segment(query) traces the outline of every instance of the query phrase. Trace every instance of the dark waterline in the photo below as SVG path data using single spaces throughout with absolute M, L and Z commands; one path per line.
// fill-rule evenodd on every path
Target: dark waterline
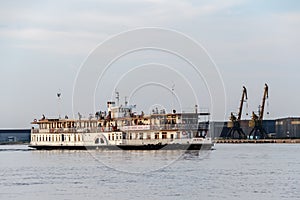
M 0 157 L 1 161 L 0 170 L 1 177 L 0 186 L 0 199 L 81 199 L 188 199 L 211 199 L 215 200 L 224 199 L 300 199 L 300 144 L 216 144 L 216 151 L 204 151 L 188 153 L 181 151 L 156 151 L 152 152 L 144 151 L 57 151 L 39 151 L 30 149 L 25 145 L 8 145 L 0 146 Z

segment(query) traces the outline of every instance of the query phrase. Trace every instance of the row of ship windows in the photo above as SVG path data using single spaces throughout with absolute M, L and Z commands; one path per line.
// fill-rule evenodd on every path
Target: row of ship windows
M 180 133 L 178 132 L 175 134 L 169 134 L 168 136 L 167 132 L 163 132 L 161 133 L 156 133 L 154 134 L 154 138 L 152 138 L 150 133 L 129 133 L 126 138 L 126 134 L 122 135 L 123 134 L 108 134 L 108 140 L 112 140 L 127 139 L 131 140 L 138 139 L 142 140 L 143 139 L 168 139 L 169 136 L 169 139 L 175 139 L 175 138 L 179 139 L 180 137 Z
M 70 142 L 71 140 L 71 135 L 35 135 L 33 136 L 32 136 L 31 140 L 35 142 L 64 142 L 62 141 Z M 72 141 L 76 142 L 76 141 L 80 142 L 82 139 L 81 140 L 81 135 L 74 135 L 74 140 Z
M 97 127 L 97 123 L 95 122 L 83 122 L 79 123 L 71 122 L 67 122 L 61 123 L 63 122 L 58 122 L 56 123 L 48 123 L 50 124 L 46 123 L 40 124 L 39 127 L 40 129 L 44 129 L 61 128 L 66 128 L 83 127 L 88 127 L 86 128 L 93 127 Z

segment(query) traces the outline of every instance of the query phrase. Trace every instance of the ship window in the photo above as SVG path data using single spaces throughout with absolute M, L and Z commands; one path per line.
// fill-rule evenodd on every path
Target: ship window
M 167 139 L 167 132 L 162 132 L 162 139 Z
M 143 138 L 143 133 L 139 133 L 139 139 L 142 140 Z
M 151 138 L 151 134 L 149 133 L 147 133 L 147 139 L 150 140 Z
M 155 133 L 155 139 L 159 139 L 159 133 Z
M 103 139 L 104 138 L 100 138 L 101 145 L 102 144 L 104 144 L 105 143 Z
M 114 134 L 112 134 L 112 140 L 114 140 Z
M 112 135 L 108 134 L 108 140 L 111 140 L 111 136 Z

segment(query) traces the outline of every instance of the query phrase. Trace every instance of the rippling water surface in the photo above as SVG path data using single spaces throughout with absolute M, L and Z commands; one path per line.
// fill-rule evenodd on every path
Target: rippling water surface
M 91 199 L 186 199 L 212 199 L 216 200 L 225 199 L 273 199 L 300 199 L 300 144 L 217 144 L 216 150 L 185 153 L 181 151 L 71 151 L 43 151 L 31 150 L 24 145 L 0 146 L 0 199 L 70 199 L 74 200 Z

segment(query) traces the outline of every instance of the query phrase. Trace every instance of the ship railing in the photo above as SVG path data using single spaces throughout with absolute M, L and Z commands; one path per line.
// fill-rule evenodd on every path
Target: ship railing
M 179 125 L 180 124 L 165 124 L 161 125 L 151 125 L 151 129 L 154 130 L 174 130 L 178 129 Z
M 198 124 L 180 124 L 179 129 L 182 130 L 197 130 L 198 128 Z
M 90 128 L 78 128 L 77 127 L 76 132 L 85 133 L 94 133 L 105 132 L 116 131 L 116 129 L 112 127 L 94 127 Z
M 151 130 L 196 130 L 200 127 L 199 126 L 198 124 L 164 124 L 162 125 L 151 125 Z
M 32 133 L 75 133 L 77 132 L 76 128 L 51 128 L 49 129 L 34 129 L 33 128 Z
M 191 143 L 193 140 L 190 138 L 173 139 L 167 138 L 169 139 L 124 139 L 122 140 L 122 144 L 131 145 L 138 145 L 159 144 L 175 144 L 180 143 L 178 144 Z
M 39 129 L 33 129 L 32 128 L 31 133 L 39 133 Z

